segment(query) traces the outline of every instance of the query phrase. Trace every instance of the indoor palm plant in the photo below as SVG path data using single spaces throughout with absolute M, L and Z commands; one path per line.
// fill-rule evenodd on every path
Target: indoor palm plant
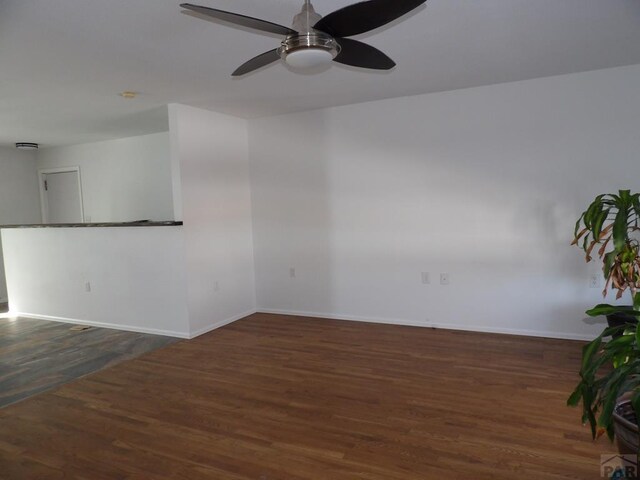
M 611 289 L 617 290 L 616 299 L 620 299 L 628 290 L 631 294 L 632 306 L 600 304 L 586 312 L 591 316 L 607 315 L 610 325 L 596 339 L 584 346 L 580 374 L 580 381 L 568 400 L 569 405 L 576 406 L 582 401 L 584 422 L 590 424 L 592 436 L 596 438 L 606 432 L 611 439 L 616 435 L 620 451 L 626 453 L 637 453 L 639 446 L 638 435 L 640 423 L 640 325 L 637 320 L 640 315 L 640 271 L 639 242 L 634 236 L 640 231 L 640 194 L 631 194 L 629 190 L 622 190 L 615 194 L 598 195 L 576 222 L 573 243 L 584 250 L 587 262 L 592 261 L 593 251 L 602 260 L 605 285 L 603 296 Z
M 606 328 L 601 335 L 583 347 L 582 362 L 580 372 L 580 381 L 567 401 L 569 406 L 576 406 L 582 401 L 583 412 L 582 421 L 590 425 L 593 438 L 597 438 L 606 432 L 612 441 L 615 433 L 620 451 L 624 453 L 636 453 L 638 449 L 638 428 L 640 416 L 640 323 L 633 327 L 623 325 Z M 618 332 L 623 333 L 605 344 L 604 340 Z
M 640 284 L 640 269 L 639 242 L 633 235 L 640 231 L 640 193 L 631 194 L 629 190 L 621 190 L 616 194 L 599 194 L 581 215 L 575 225 L 573 245 L 577 245 L 585 251 L 587 263 L 591 261 L 594 250 L 602 262 L 605 281 L 603 296 L 607 294 L 609 288 L 617 290 L 616 299 L 620 299 L 627 290 L 631 292 L 634 310 L 640 310 L 640 298 L 636 294 Z M 620 307 L 602 304 L 592 311 L 593 314 L 609 314 L 612 310 L 621 311 Z

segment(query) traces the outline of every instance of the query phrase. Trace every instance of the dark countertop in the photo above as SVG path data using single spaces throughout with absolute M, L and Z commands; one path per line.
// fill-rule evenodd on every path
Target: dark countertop
M 0 229 L 7 228 L 74 228 L 97 227 L 150 227 L 173 226 L 179 226 L 183 225 L 183 221 L 148 221 L 119 222 L 97 223 L 81 223 L 59 224 L 36 224 L 14 225 L 0 225 Z

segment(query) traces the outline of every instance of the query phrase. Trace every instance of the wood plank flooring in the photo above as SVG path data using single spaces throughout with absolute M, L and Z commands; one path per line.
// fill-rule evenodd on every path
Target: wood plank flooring
M 14 319 L 0 318 L 0 408 L 58 386 L 83 376 L 177 341 L 170 337 L 121 331 L 103 328 L 90 328 L 84 331 L 76 329 L 83 327 L 69 324 L 18 317 Z
M 576 410 L 565 406 L 566 398 L 575 382 L 581 346 L 578 342 L 257 314 L 190 341 L 180 342 L 0 410 L 0 477 L 4 479 L 134 479 L 301 480 L 550 479 L 598 479 L 600 454 L 615 451 L 606 439 L 593 443 Z

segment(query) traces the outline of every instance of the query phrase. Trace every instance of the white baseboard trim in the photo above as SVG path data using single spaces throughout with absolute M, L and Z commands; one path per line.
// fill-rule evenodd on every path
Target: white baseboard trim
M 100 322 L 52 316 L 48 315 L 34 314 L 26 312 L 17 312 L 11 311 L 10 315 L 15 316 L 60 322 L 63 323 L 76 324 L 127 331 L 160 335 L 186 339 L 190 338 L 188 333 L 184 332 L 156 329 L 151 328 L 117 324 L 113 324 L 105 322 Z
M 404 320 L 370 317 L 326 313 L 286 310 L 257 308 L 258 313 L 276 314 L 349 321 L 376 323 L 442 329 L 513 335 L 559 339 L 588 341 L 593 340 L 596 336 L 561 332 L 543 331 L 484 326 L 422 322 L 416 322 Z
M 521 329 L 497 328 L 496 327 L 454 324 L 415 322 L 404 320 L 325 313 L 276 309 L 259 308 L 250 310 L 223 320 L 214 323 L 205 327 L 189 333 L 126 325 L 119 325 L 103 322 L 99 322 L 46 315 L 34 314 L 26 312 L 10 312 L 11 316 L 16 316 L 46 320 L 64 323 L 77 324 L 128 331 L 168 336 L 179 338 L 191 339 L 244 318 L 255 313 L 262 313 L 309 317 L 313 318 L 388 324 L 396 325 L 467 331 L 560 339 L 591 341 L 595 336 L 560 332 L 541 331 Z
M 191 339 L 209 332 L 229 324 L 253 314 L 256 313 L 256 309 L 252 309 L 245 312 L 231 317 L 214 323 L 198 330 L 191 332 L 188 338 Z

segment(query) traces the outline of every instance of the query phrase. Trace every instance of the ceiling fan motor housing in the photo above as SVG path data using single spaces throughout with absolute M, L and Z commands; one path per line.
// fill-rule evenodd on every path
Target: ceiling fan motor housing
M 340 45 L 336 42 L 334 38 L 323 32 L 315 31 L 313 32 L 287 36 L 282 42 L 278 52 L 281 58 L 286 59 L 287 55 L 300 50 L 310 49 L 323 50 L 331 54 L 331 58 L 335 58 L 340 52 Z
M 294 17 L 292 27 L 298 33 L 287 35 L 277 52 L 284 61 L 288 55 L 297 52 L 313 48 L 316 53 L 322 52 L 326 52 L 331 55 L 330 59 L 335 58 L 340 51 L 340 45 L 328 34 L 312 28 L 322 17 L 314 9 L 310 1 L 305 0 L 302 10 Z

